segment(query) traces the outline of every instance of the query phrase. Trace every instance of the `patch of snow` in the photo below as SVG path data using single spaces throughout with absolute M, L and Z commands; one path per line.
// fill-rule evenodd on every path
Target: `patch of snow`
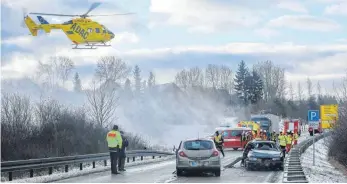
M 345 183 L 347 182 L 347 178 L 337 169 L 329 163 L 328 156 L 328 148 L 326 145 L 326 140 L 323 138 L 315 143 L 315 166 L 313 166 L 313 145 L 312 145 L 302 154 L 301 159 L 302 166 L 308 181 L 311 183 Z
M 54 171 L 52 175 L 39 176 L 37 177 L 29 178 L 19 179 L 11 181 L 4 181 L 4 177 L 6 176 L 2 176 L 2 181 L 0 182 L 15 183 L 41 183 L 52 182 L 64 179 L 80 176 L 94 173 L 107 171 L 110 170 L 109 160 L 108 162 L 108 166 L 103 166 L 103 163 L 96 164 L 96 168 L 88 167 L 90 168 L 84 168 L 84 170 L 80 171 L 78 166 L 71 169 L 68 173 L 54 173 Z M 151 157 L 144 157 L 143 161 L 140 160 L 140 157 L 136 158 L 137 161 L 133 162 L 130 158 L 130 162 L 125 164 L 126 167 L 137 166 L 147 164 L 152 164 L 159 163 L 161 162 L 170 160 L 175 158 L 175 156 L 167 156 L 162 158 L 154 159 Z M 87 165 L 90 166 L 90 164 Z

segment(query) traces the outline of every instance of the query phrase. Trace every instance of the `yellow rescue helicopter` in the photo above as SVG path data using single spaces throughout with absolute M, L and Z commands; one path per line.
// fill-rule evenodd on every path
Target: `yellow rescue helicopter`
M 104 16 L 127 15 L 135 13 L 114 14 L 106 15 L 87 15 L 102 3 L 93 3 L 87 12 L 81 15 L 56 14 L 42 13 L 30 13 L 28 14 L 41 15 L 54 16 L 77 17 L 81 18 L 74 18 L 61 24 L 50 24 L 41 16 L 36 16 L 41 24 L 36 24 L 28 15 L 24 15 L 24 21 L 30 32 L 32 36 L 37 36 L 39 30 L 43 30 L 47 33 L 50 33 L 52 29 L 61 29 L 73 43 L 74 47 L 71 49 L 95 49 L 99 46 L 112 46 L 106 42 L 110 42 L 116 35 L 113 33 L 103 25 L 86 17 Z M 77 47 L 81 44 L 83 44 L 87 47 Z

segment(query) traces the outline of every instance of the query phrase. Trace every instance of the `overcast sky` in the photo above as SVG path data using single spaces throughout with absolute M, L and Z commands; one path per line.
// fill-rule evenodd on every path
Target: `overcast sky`
M 171 0 L 106 0 L 90 14 L 98 14 L 136 12 L 131 16 L 103 17 L 94 19 L 105 25 L 116 34 L 116 38 L 112 43 L 112 48 L 99 48 L 95 50 L 71 50 L 71 43 L 62 31 L 55 30 L 49 35 L 42 33 L 37 37 L 30 36 L 27 29 L 20 27 L 23 17 L 23 7 L 29 12 L 80 14 L 85 12 L 93 1 L 79 0 L 3 0 L 1 10 L 2 58 L 1 63 L 2 79 L 17 78 L 33 75 L 38 60 L 44 61 L 48 56 L 61 55 L 70 56 L 75 62 L 80 73 L 84 84 L 90 81 L 98 57 L 108 55 L 119 55 L 131 65 L 138 64 L 146 78 L 148 71 L 154 71 L 157 77 L 157 82 L 162 83 L 173 81 L 175 73 L 182 68 L 194 66 L 204 67 L 208 64 L 223 64 L 231 66 L 234 71 L 242 59 L 249 65 L 260 61 L 269 60 L 286 68 L 287 79 L 291 81 L 306 80 L 306 76 L 322 81 L 324 87 L 330 88 L 333 80 L 337 81 L 346 74 L 347 64 L 347 0 L 341 0 Z M 51 23 L 61 23 L 70 19 L 65 17 L 43 17 Z M 31 15 L 34 20 L 38 22 L 37 18 Z

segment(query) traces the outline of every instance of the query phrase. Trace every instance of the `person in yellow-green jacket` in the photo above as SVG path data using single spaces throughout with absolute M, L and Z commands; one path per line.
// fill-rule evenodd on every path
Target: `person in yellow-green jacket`
M 286 139 L 286 135 L 283 135 L 283 134 L 281 131 L 280 134 L 278 137 L 279 144 L 282 150 L 283 156 L 285 157 L 286 150 L 286 146 L 287 142 Z
M 120 148 L 122 148 L 122 138 L 117 125 L 114 125 L 112 130 L 108 132 L 106 138 L 108 145 L 109 150 L 110 152 L 111 170 L 112 174 L 119 174 L 119 172 L 117 170 L 117 163 L 119 156 L 120 152 Z
M 291 149 L 292 145 L 293 138 L 291 133 L 287 133 L 286 138 L 287 153 L 289 153 Z

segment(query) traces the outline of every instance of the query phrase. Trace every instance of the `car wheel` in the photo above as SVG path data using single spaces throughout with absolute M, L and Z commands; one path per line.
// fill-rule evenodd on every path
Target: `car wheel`
M 235 151 L 239 149 L 237 148 L 233 148 L 234 151 L 235 149 Z
M 182 176 L 183 174 L 183 170 L 181 169 L 176 168 L 176 175 L 178 176 Z
M 220 168 L 218 171 L 217 169 L 214 173 L 216 177 L 220 177 L 221 173 L 221 172 Z
M 250 171 L 251 169 L 250 165 L 248 163 L 246 164 L 245 162 L 245 167 L 247 171 Z

